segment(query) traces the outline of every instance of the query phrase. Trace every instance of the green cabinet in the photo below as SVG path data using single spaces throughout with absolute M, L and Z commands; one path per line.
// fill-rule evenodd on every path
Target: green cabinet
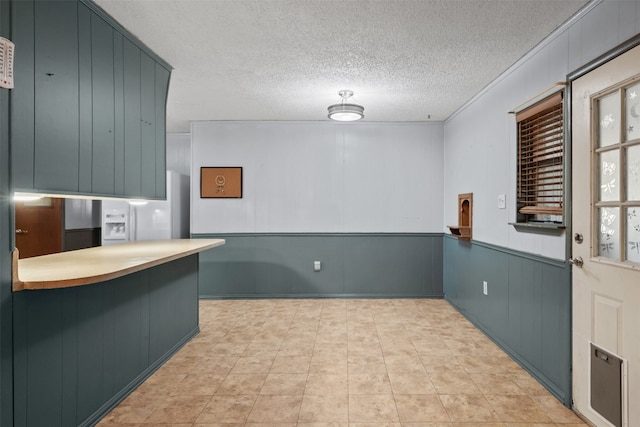
M 15 88 L 11 93 L 11 141 L 14 190 L 18 191 L 157 199 L 165 197 L 165 122 L 167 89 L 170 75 L 170 67 L 141 44 L 97 7 L 88 1 L 54 1 L 13 0 L 12 5 L 12 38 L 16 45 L 15 74 Z

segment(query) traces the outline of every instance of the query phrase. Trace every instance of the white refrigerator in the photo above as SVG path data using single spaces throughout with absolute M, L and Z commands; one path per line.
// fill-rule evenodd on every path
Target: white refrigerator
M 109 245 L 138 240 L 174 239 L 190 237 L 189 225 L 190 189 L 190 177 L 171 171 L 167 171 L 167 201 L 149 201 L 143 204 L 126 201 L 102 200 L 102 245 Z

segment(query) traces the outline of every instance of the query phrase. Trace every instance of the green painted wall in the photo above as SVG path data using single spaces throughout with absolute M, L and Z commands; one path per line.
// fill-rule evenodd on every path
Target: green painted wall
M 92 425 L 111 409 L 198 331 L 198 254 L 99 284 L 63 289 L 18 292 L 14 294 L 14 404 L 15 410 L 13 422 L 4 425 L 42 427 Z
M 201 298 L 310 297 L 442 297 L 442 233 L 399 234 L 394 233 L 374 234 L 296 234 L 238 234 L 194 235 L 193 238 L 225 238 L 227 243 L 214 251 L 208 251 L 201 254 L 200 263 L 200 294 Z M 313 263 L 316 259 L 322 262 L 322 269 L 318 272 L 313 271 Z
M 515 251 L 479 242 L 466 242 L 447 236 L 444 240 L 444 297 L 533 375 L 567 406 L 571 406 L 571 280 L 570 267 L 564 262 Z M 483 281 L 488 281 L 488 295 L 483 295 Z

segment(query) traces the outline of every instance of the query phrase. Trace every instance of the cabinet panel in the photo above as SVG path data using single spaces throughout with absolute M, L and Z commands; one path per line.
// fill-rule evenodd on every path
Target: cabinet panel
M 139 48 L 131 43 L 129 40 L 125 39 L 123 45 L 124 75 L 124 135 L 125 143 L 124 150 L 125 154 L 124 161 L 124 177 L 125 195 L 130 196 L 141 196 L 141 190 L 141 103 L 141 52 Z
M 79 163 L 78 167 L 79 179 L 79 192 L 84 193 L 90 193 L 92 190 L 92 177 L 93 155 L 92 145 L 93 135 L 92 102 L 92 66 L 91 43 L 91 18 L 92 12 L 83 4 L 79 2 L 78 9 L 79 58 L 79 155 Z
M 156 178 L 156 139 L 155 116 L 155 63 L 151 57 L 142 52 L 141 57 L 141 192 L 143 197 L 148 198 L 155 198 L 156 190 L 155 184 Z
M 156 62 L 155 80 L 156 92 L 156 100 L 155 105 L 156 111 L 155 119 L 156 133 L 156 175 L 155 179 L 156 189 L 155 188 L 156 198 L 166 199 L 166 102 L 169 78 L 169 71 Z
M 92 88 L 93 100 L 92 104 L 93 120 L 93 157 L 92 180 L 92 192 L 100 194 L 114 194 L 115 151 L 114 124 L 114 62 L 113 29 L 97 15 L 92 14 L 91 22 L 92 46 Z
M 76 2 L 62 1 L 35 2 L 35 80 L 35 141 L 34 164 L 34 188 L 39 189 L 78 192 L 79 107 L 78 76 L 78 6 Z
M 14 88 L 10 91 L 11 103 L 11 144 L 13 168 L 13 181 L 15 189 L 33 189 L 33 183 L 34 133 L 34 39 L 34 6 L 33 2 L 22 1 L 13 3 L 11 7 L 12 23 L 12 40 L 18 47 L 19 53 L 15 58 L 14 67 L 15 81 Z
M 124 195 L 124 120 L 124 92 L 123 35 L 113 30 L 114 56 L 114 96 L 115 106 L 114 110 L 115 114 L 114 123 L 114 183 L 114 193 L 117 195 Z

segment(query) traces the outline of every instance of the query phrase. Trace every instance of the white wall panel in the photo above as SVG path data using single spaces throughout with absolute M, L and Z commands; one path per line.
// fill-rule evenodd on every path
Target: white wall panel
M 444 170 L 445 181 L 443 231 L 448 225 L 457 223 L 457 193 L 474 192 L 473 239 L 559 259 L 565 259 L 565 235 L 553 236 L 519 232 L 509 225 L 516 217 L 515 201 L 516 189 L 516 133 L 515 118 L 507 112 L 558 81 L 565 81 L 567 74 L 608 51 L 640 31 L 640 7 L 638 1 L 604 1 L 596 4 L 568 27 L 555 33 L 476 96 L 445 123 Z M 507 194 L 507 210 L 497 210 L 497 194 Z
M 439 232 L 442 221 L 443 164 L 443 124 L 421 123 L 415 124 L 367 123 L 345 124 L 303 122 L 299 123 L 275 122 L 197 122 L 192 124 L 192 233 L 263 232 Z M 243 199 L 201 199 L 199 171 L 202 166 L 243 166 Z
M 167 170 L 175 171 L 181 174 L 191 176 L 191 135 L 188 133 L 168 133 L 166 137 L 166 166 Z

